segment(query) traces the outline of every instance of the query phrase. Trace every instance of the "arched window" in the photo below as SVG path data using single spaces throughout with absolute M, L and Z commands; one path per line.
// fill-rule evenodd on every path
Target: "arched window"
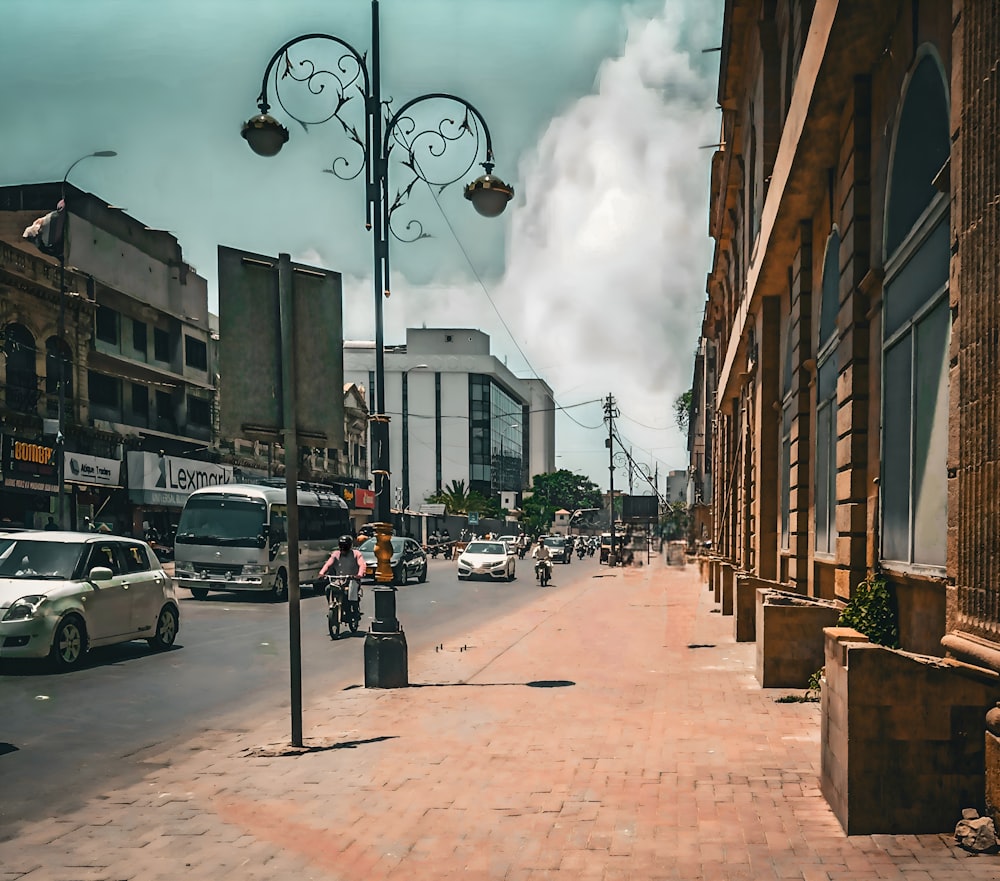
M 58 405 L 60 382 L 63 386 L 64 413 L 72 400 L 72 376 L 71 353 L 69 346 L 57 337 L 50 337 L 46 342 L 46 403 L 47 411 L 50 416 L 58 416 Z
M 840 248 L 841 240 L 838 228 L 834 226 L 827 240 L 823 268 L 817 347 L 816 421 L 815 501 L 814 505 L 816 552 L 831 555 L 836 551 L 836 484 L 837 404 L 836 397 L 838 368 L 837 347 L 838 342 L 837 325 L 840 297 Z
M 885 216 L 885 267 L 882 354 L 882 459 L 881 470 L 882 556 L 886 561 L 944 568 L 946 558 L 948 386 L 947 360 L 951 321 L 947 295 L 950 263 L 948 197 L 935 187 L 935 180 L 949 158 L 948 98 L 940 65 L 935 56 L 925 51 L 918 55 L 918 61 L 908 81 L 891 152 L 890 183 Z
M 22 324 L 12 323 L 5 327 L 3 337 L 3 348 L 6 365 L 6 403 L 10 409 L 21 412 L 31 412 L 36 409 L 38 398 L 38 382 L 35 365 L 36 353 L 34 337 Z

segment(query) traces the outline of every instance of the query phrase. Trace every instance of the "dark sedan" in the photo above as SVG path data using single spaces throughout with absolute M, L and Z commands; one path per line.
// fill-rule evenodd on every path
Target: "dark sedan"
M 423 548 L 414 539 L 394 536 L 391 540 L 392 546 L 392 554 L 390 562 L 393 573 L 393 584 L 400 585 L 405 584 L 411 577 L 422 583 L 427 580 L 427 559 Z M 370 538 L 362 543 L 359 548 L 367 568 L 366 581 L 374 581 L 377 562 L 375 554 L 376 538 Z

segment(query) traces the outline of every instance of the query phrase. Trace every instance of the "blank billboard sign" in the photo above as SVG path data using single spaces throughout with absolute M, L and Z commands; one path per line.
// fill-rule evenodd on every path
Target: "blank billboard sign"
M 643 496 L 631 495 L 624 495 L 623 500 L 623 509 L 622 516 L 625 521 L 634 520 L 648 521 L 657 519 L 659 511 L 658 506 L 658 497 L 654 495 Z
M 279 300 L 279 259 L 220 246 L 218 250 L 219 270 L 219 300 L 220 430 L 223 437 L 271 440 L 278 437 L 283 429 L 282 334 Z M 287 354 L 295 360 L 297 429 L 300 445 L 340 449 L 344 440 L 342 290 L 340 273 L 291 263 L 293 352 Z

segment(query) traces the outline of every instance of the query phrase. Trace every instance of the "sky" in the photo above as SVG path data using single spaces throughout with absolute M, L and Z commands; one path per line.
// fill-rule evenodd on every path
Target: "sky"
M 721 120 L 716 102 L 719 52 L 703 51 L 720 45 L 723 0 L 380 0 L 382 96 L 396 107 L 428 91 L 459 94 L 483 113 L 492 135 L 497 175 L 514 186 L 516 196 L 500 219 L 481 218 L 462 197 L 462 184 L 483 172 L 478 166 L 442 193 L 420 184 L 396 219 L 401 233 L 415 219 L 430 236 L 414 243 L 391 242 L 392 296 L 383 302 L 386 345 L 404 343 L 406 327 L 475 327 L 490 334 L 492 350 L 519 377 L 540 376 L 553 388 L 557 403 L 556 466 L 581 473 L 606 490 L 609 476 L 601 400 L 612 393 L 619 409 L 618 431 L 636 461 L 659 474 L 686 467 L 686 442 L 674 422 L 673 401 L 690 387 L 712 250 L 707 230 L 709 167 Z M 363 188 L 326 173 L 337 157 L 357 159 L 336 121 L 304 127 L 289 118 L 272 97 L 271 113 L 290 129 L 290 139 L 276 158 L 257 157 L 239 135 L 242 122 L 254 114 L 266 63 L 283 43 L 303 33 L 332 33 L 365 54 L 371 47 L 371 0 L 1 0 L 0 185 L 60 180 L 72 161 L 91 151 L 115 149 L 117 157 L 88 159 L 75 167 L 69 182 L 120 207 L 144 224 L 176 234 L 187 261 L 208 280 L 211 311 L 217 311 L 217 244 L 270 255 L 287 251 L 294 260 L 343 273 L 345 337 L 373 339 L 372 239 L 365 230 Z M 291 110 L 317 115 L 320 97 L 286 93 Z M 456 143 L 440 160 L 456 176 L 470 160 Z M 408 183 L 406 169 L 394 163 L 388 176 L 392 192 Z M 317 51 L 305 54 L 328 67 L 334 59 Z M 615 472 L 616 489 L 628 484 L 623 467 Z

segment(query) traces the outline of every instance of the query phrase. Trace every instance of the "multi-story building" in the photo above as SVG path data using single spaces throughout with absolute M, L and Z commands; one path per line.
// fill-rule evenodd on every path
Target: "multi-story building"
M 98 198 L 67 184 L 45 183 L 0 188 L 0 255 L 3 293 L 0 308 L 6 358 L 0 368 L 3 387 L 3 512 L 18 525 L 36 526 L 60 509 L 59 494 L 65 485 L 63 525 L 77 528 L 87 516 L 113 529 L 142 533 L 145 524 L 165 529 L 184 488 L 173 483 L 225 479 L 231 470 L 189 454 L 210 448 L 213 416 L 213 366 L 210 362 L 206 281 L 184 262 L 180 246 L 170 233 L 151 229 Z M 61 294 L 59 260 L 42 254 L 23 238 L 23 230 L 55 207 L 64 193 L 69 227 L 62 340 L 58 333 Z M 60 364 L 64 364 L 63 450 L 57 449 Z M 27 444 L 37 451 L 34 474 L 17 455 Z M 58 452 L 65 454 L 64 484 L 57 472 Z M 134 456 L 127 483 L 123 463 Z
M 996 427 L 1000 422 L 1000 282 L 996 271 L 1000 213 L 1000 153 L 996 150 L 1000 6 L 987 0 L 880 0 L 848 4 L 827 0 L 726 0 L 719 85 L 723 132 L 712 165 L 710 232 L 716 244 L 694 383 L 701 410 L 692 421 L 692 474 L 711 476 L 713 539 L 724 586 L 736 571 L 811 597 L 846 602 L 873 572 L 885 579 L 898 607 L 899 640 L 904 649 L 930 656 L 949 655 L 1000 671 L 1000 530 L 996 529 L 1000 476 Z M 893 782 L 901 793 L 919 777 L 917 742 L 927 734 L 931 709 L 912 714 L 906 747 L 886 753 L 900 760 Z M 883 695 L 887 706 L 914 698 L 916 679 Z M 938 798 L 912 812 L 910 823 L 923 824 L 946 800 Z M 970 730 L 964 745 L 973 752 L 982 745 L 982 729 Z M 824 758 L 844 758 L 825 745 Z M 841 719 L 823 730 L 834 737 Z
M 202 485 L 277 476 L 283 473 L 284 452 L 279 445 L 218 437 L 218 318 L 208 312 L 207 281 L 184 261 L 180 245 L 172 234 L 150 228 L 91 194 L 58 183 L 0 187 L 0 321 L 4 357 L 0 364 L 0 516 L 15 526 L 41 527 L 59 512 L 59 491 L 63 487 L 63 523 L 69 528 L 83 527 L 86 517 L 115 531 L 169 536 L 190 490 Z M 301 451 L 301 479 L 338 485 L 350 502 L 358 525 L 369 520 L 372 503 L 367 462 L 367 407 L 363 389 L 349 383 L 344 387 L 345 449 Z M 23 237 L 24 230 L 55 207 L 64 193 L 70 221 L 65 274 L 57 257 L 43 254 Z M 63 368 L 63 447 L 57 444 L 60 364 Z M 64 456 L 63 481 L 59 481 L 58 455 Z
M 555 407 L 551 389 L 541 378 L 519 379 L 491 353 L 489 335 L 471 329 L 409 328 L 405 345 L 384 347 L 385 407 L 390 418 L 391 484 L 394 509 L 415 510 L 429 496 L 455 481 L 496 500 L 515 498 L 535 474 L 555 471 Z M 346 342 L 344 349 L 344 378 L 370 390 L 375 384 L 375 352 L 373 342 Z

